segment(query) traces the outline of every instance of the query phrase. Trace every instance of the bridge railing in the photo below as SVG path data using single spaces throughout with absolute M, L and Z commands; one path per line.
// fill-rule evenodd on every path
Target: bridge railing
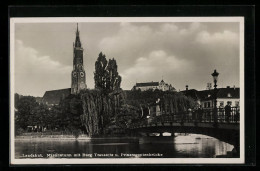
M 210 108 L 208 109 L 203 109 L 202 112 L 194 111 L 185 112 L 181 112 L 176 114 L 165 114 L 148 118 L 149 119 L 143 119 L 136 123 L 133 123 L 132 126 L 134 126 L 147 125 L 147 124 L 151 125 L 155 124 L 155 125 L 167 123 L 215 123 L 214 109 Z M 229 115 L 225 113 L 225 109 L 223 108 L 217 108 L 217 117 L 216 121 L 219 123 L 239 123 L 240 121 L 240 111 L 239 107 L 232 107 Z
M 239 107 L 231 107 L 231 111 L 230 114 L 226 114 L 224 108 L 217 108 L 217 122 L 222 123 L 239 123 L 240 121 L 240 111 Z M 214 119 L 214 109 L 204 109 L 202 122 L 215 122 Z

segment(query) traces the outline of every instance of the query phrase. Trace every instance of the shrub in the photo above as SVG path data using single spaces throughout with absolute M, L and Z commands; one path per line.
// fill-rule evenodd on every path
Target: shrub
M 15 129 L 15 135 L 18 136 L 16 135 L 21 135 L 25 132 L 22 128 L 19 128 Z

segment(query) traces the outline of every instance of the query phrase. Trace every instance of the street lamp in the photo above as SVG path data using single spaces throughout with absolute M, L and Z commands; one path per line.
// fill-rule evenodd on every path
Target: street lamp
M 214 84 L 214 121 L 216 127 L 217 124 L 217 86 L 218 76 L 219 74 L 216 70 L 216 68 L 212 74 L 211 74 L 213 78 Z
M 212 74 L 211 74 L 213 77 L 214 85 L 214 89 L 216 89 L 217 85 L 218 84 L 216 84 L 218 80 L 218 76 L 219 74 L 216 70 L 216 68 Z

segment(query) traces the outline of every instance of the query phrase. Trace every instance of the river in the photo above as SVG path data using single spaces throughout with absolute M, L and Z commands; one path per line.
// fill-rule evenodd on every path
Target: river
M 179 134 L 174 137 L 167 136 L 159 137 L 160 136 L 152 137 L 130 138 L 96 138 L 89 140 L 56 140 L 34 139 L 15 140 L 15 158 L 19 159 L 20 158 L 106 158 L 110 157 L 115 158 L 139 157 L 178 158 L 213 158 L 219 156 L 227 155 L 227 153 L 233 149 L 233 146 L 224 142 L 218 140 L 214 138 L 196 134 L 181 135 Z

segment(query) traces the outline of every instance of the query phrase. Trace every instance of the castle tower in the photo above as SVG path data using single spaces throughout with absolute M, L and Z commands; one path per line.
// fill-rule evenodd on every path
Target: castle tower
M 71 76 L 72 83 L 71 86 L 71 94 L 77 94 L 82 90 L 87 88 L 86 83 L 86 79 L 85 72 L 83 64 L 83 49 L 81 46 L 81 45 L 78 28 L 78 23 L 77 26 L 75 43 L 73 43 L 73 70 Z

